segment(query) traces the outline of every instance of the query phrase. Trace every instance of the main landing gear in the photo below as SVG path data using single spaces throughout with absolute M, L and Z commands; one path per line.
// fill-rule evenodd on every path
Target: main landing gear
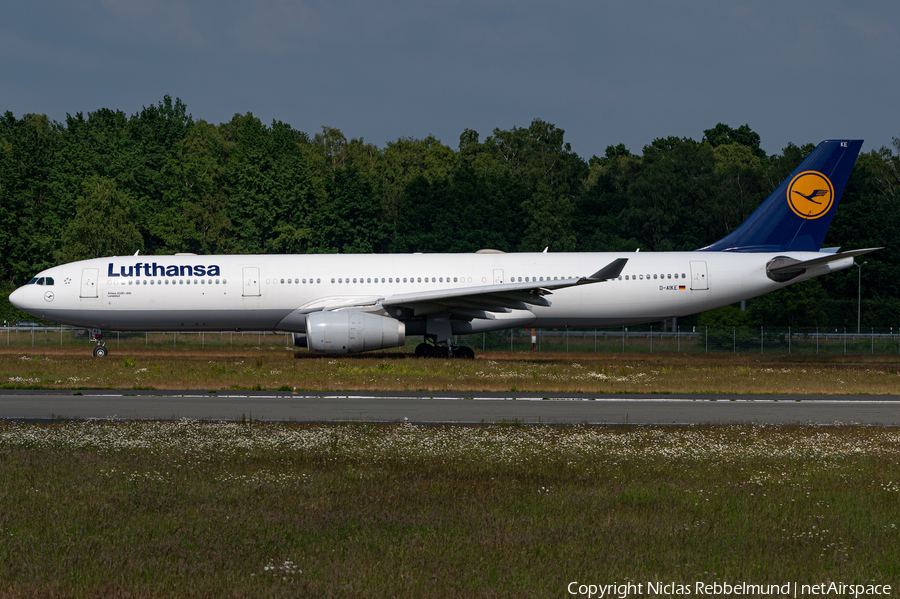
M 99 329 L 92 329 L 90 333 L 91 340 L 97 343 L 96 347 L 93 350 L 93 354 L 95 357 L 102 358 L 107 356 L 108 352 L 107 348 L 105 346 L 105 342 L 102 338 L 102 331 Z
M 414 354 L 418 357 L 441 358 L 474 359 L 475 355 L 473 350 L 467 346 L 453 345 L 448 341 L 439 342 L 427 335 L 424 342 L 416 346 Z

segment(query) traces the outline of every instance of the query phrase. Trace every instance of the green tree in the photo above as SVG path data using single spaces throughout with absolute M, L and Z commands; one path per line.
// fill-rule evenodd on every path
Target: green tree
M 507 195 L 509 187 L 502 172 L 498 177 L 490 177 L 476 172 L 464 162 L 450 178 L 431 182 L 421 175 L 406 185 L 397 228 L 402 233 L 391 246 L 393 252 L 473 252 L 487 247 L 509 252 L 519 244 L 521 236 L 521 227 L 515 211 L 509 206 L 518 200 Z
M 128 190 L 137 202 L 146 249 L 154 253 L 168 253 L 185 251 L 193 245 L 191 224 L 185 216 L 186 209 L 183 166 L 180 160 L 179 151 L 194 126 L 193 119 L 180 99 L 173 100 L 167 94 L 159 104 L 145 107 L 128 120 L 128 136 L 131 143 L 129 151 L 131 168 L 117 178 L 122 189 Z
M 722 123 L 718 123 L 715 127 L 704 131 L 703 141 L 707 142 L 715 148 L 724 145 L 737 144 L 746 147 L 758 158 L 765 158 L 765 152 L 760 148 L 761 137 L 755 132 L 750 129 L 748 124 L 743 125 L 736 129 L 734 129 Z
M 395 242 L 407 234 L 399 229 L 400 212 L 407 208 L 405 204 L 410 198 L 407 187 L 420 178 L 431 184 L 438 184 L 449 179 L 457 167 L 458 156 L 451 148 L 443 144 L 432 135 L 421 140 L 409 138 L 401 138 L 386 145 L 371 173 L 370 180 L 381 197 L 384 220 L 389 228 L 391 240 Z M 459 232 L 454 230 L 451 235 Z
M 33 270 L 51 266 L 50 258 L 57 245 L 65 214 L 64 207 L 66 203 L 60 196 L 55 160 L 62 141 L 62 132 L 58 123 L 52 122 L 44 115 L 27 114 L 20 120 L 7 111 L 0 121 L 0 224 L 0 280 L 20 282 L 28 278 Z
M 622 211 L 621 223 L 643 246 L 653 251 L 692 250 L 703 246 L 717 239 L 708 228 L 707 211 L 716 181 L 715 169 L 716 165 L 712 146 L 691 140 L 671 137 L 657 140 L 645 147 L 641 161 L 624 173 L 628 179 L 625 195 L 626 208 Z
M 184 139 L 177 146 L 177 161 L 181 196 L 178 209 L 180 213 L 179 251 L 203 254 L 229 253 L 234 250 L 231 234 L 231 222 L 227 215 L 229 197 L 224 178 L 226 161 L 231 146 L 215 126 L 201 120 L 194 123 Z
M 571 150 L 571 145 L 564 141 L 564 130 L 535 118 L 528 128 L 513 128 L 507 131 L 496 129 L 484 143 L 492 149 L 500 164 L 512 177 L 523 185 L 526 191 L 521 206 L 525 231 L 519 249 L 525 251 L 539 251 L 550 245 L 554 251 L 573 251 L 576 246 L 576 238 L 571 232 L 571 224 L 573 205 L 577 198 L 584 190 L 583 181 L 588 175 L 587 164 Z
M 585 192 L 579 196 L 575 203 L 572 226 L 577 238 L 579 251 L 634 251 L 643 246 L 622 222 L 623 213 L 627 206 L 627 188 L 635 173 L 640 169 L 641 157 L 633 155 L 622 143 L 616 146 L 608 146 L 604 158 L 592 157 Z
M 748 303 L 751 319 L 751 324 L 755 326 L 808 327 L 824 326 L 828 324 L 824 307 L 827 296 L 819 279 L 814 279 L 794 284 L 774 292 L 758 297 Z
M 275 250 L 276 240 L 285 232 L 287 225 L 299 231 L 309 226 L 309 219 L 314 216 L 319 201 L 302 148 L 293 129 L 288 125 L 275 120 L 270 130 L 249 113 L 243 116 L 235 115 L 231 122 L 220 128 L 225 140 L 233 145 L 224 174 L 229 191 L 228 215 L 234 235 L 235 248 L 242 252 L 255 253 Z
M 349 253 L 370 253 L 383 250 L 386 237 L 384 228 L 380 221 L 381 209 L 380 198 L 375 194 L 370 185 L 359 173 L 356 167 L 336 169 L 327 185 L 327 198 L 322 205 L 317 221 L 322 241 L 321 246 L 326 252 Z
M 135 223 L 136 218 L 135 201 L 125 193 L 119 190 L 112 179 L 94 176 L 86 180 L 83 187 L 83 194 L 76 199 L 76 215 L 67 228 L 63 241 L 62 247 L 57 254 L 57 261 L 66 262 L 99 257 L 130 255 L 142 249 L 143 239 Z

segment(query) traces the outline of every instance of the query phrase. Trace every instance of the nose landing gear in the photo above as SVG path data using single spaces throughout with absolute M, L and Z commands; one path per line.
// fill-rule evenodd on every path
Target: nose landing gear
M 99 329 L 92 329 L 90 334 L 91 340 L 95 341 L 97 344 L 93 350 L 93 354 L 95 357 L 102 358 L 107 356 L 108 352 L 107 348 L 105 346 L 105 342 L 102 338 L 102 331 Z

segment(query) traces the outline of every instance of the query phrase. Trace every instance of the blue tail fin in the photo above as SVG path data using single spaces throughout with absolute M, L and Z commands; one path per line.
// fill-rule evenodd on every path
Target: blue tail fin
M 722 239 L 697 251 L 771 252 L 784 251 L 819 251 L 861 147 L 862 140 L 828 140 L 821 143 L 738 228 Z

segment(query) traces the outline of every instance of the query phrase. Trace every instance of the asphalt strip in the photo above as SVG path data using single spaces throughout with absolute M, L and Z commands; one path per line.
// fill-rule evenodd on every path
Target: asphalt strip
M 399 397 L 380 395 L 304 395 L 300 394 L 280 395 L 265 395 L 181 394 L 165 394 L 158 397 L 202 399 L 337 399 L 364 400 L 402 399 L 419 400 L 466 401 L 516 401 L 539 402 L 546 401 L 557 402 L 561 401 L 572 402 L 599 402 L 616 403 L 629 402 L 652 403 L 688 403 L 705 402 L 714 403 L 718 402 L 741 403 L 808 403 L 853 404 L 900 405 L 900 399 L 879 399 L 814 399 L 804 398 L 800 399 L 732 398 L 727 397 L 715 398 L 663 398 L 649 397 L 645 398 L 583 397 L 523 397 L 431 396 L 407 396 Z M 124 397 L 133 395 L 121 393 L 100 393 L 96 394 L 83 394 L 83 397 Z M 137 397 L 148 397 L 148 395 L 142 395 Z

